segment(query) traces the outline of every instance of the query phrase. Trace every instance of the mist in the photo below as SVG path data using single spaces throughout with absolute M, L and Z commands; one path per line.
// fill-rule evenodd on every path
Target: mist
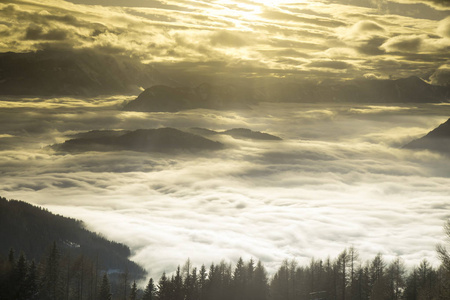
M 296 259 L 303 263 L 314 257 L 323 258 L 336 255 L 346 247 L 354 246 L 365 259 L 381 252 L 387 259 L 401 256 L 410 267 L 426 258 L 436 265 L 435 245 L 443 239 L 442 225 L 449 216 L 450 163 L 446 155 L 423 150 L 410 150 L 401 148 L 412 140 L 422 136 L 448 119 L 450 106 L 432 104 L 400 105 L 322 104 L 296 104 L 262 103 L 241 111 L 221 111 L 197 109 L 174 113 L 146 113 L 121 111 L 124 102 L 130 100 L 129 95 L 93 98 L 3 98 L 0 104 L 0 175 L 2 196 L 27 201 L 61 214 L 83 220 L 88 228 L 131 247 L 134 260 L 148 270 L 150 276 L 159 277 L 164 270 L 170 272 L 188 258 L 196 265 L 223 260 L 236 262 L 239 257 L 260 259 L 272 273 L 284 259 Z M 271 141 L 243 139 L 222 135 L 207 137 L 226 145 L 222 150 L 193 153 L 165 153 L 124 151 L 69 153 L 58 153 L 48 146 L 70 139 L 70 135 L 96 129 L 128 130 L 158 128 L 171 127 L 186 131 L 193 127 L 221 130 L 244 128 L 269 133 L 283 139 Z

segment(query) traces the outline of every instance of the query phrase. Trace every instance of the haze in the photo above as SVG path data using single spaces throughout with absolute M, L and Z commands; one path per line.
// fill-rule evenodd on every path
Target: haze
M 368 103 L 362 102 L 290 103 L 275 99 L 251 102 L 246 108 L 225 110 L 195 109 L 172 112 L 143 112 L 121 111 L 124 104 L 136 98 L 142 85 L 137 83 L 134 92 L 112 95 L 30 95 L 0 96 L 0 195 L 41 205 L 54 212 L 83 220 L 89 228 L 130 246 L 135 261 L 145 267 L 155 279 L 164 271 L 171 272 L 188 258 L 196 265 L 224 259 L 235 263 L 239 257 L 260 259 L 271 272 L 286 258 L 306 262 L 312 257 L 334 257 L 346 247 L 354 246 L 365 259 L 380 253 L 389 259 L 401 256 L 410 266 L 426 258 L 436 264 L 435 245 L 443 239 L 442 225 L 449 216 L 450 166 L 448 155 L 425 150 L 408 150 L 402 146 L 424 135 L 449 118 L 450 106 L 443 98 L 443 103 Z M 427 84 L 449 86 L 450 10 L 447 1 L 407 0 L 385 1 L 352 0 L 340 1 L 253 1 L 249 0 L 183 1 L 67 1 L 54 0 L 42 1 L 2 1 L 0 5 L 0 52 L 55 51 L 61 53 L 103 54 L 113 57 L 124 57 L 154 70 L 147 83 L 194 87 L 204 82 L 216 85 L 252 83 L 257 95 L 269 95 L 272 83 L 294 84 L 299 81 L 319 84 L 357 80 L 395 79 L 417 76 Z M 233 138 L 225 135 L 207 137 L 226 146 L 221 150 L 178 153 L 149 153 L 130 151 L 59 153 L 49 146 L 69 140 L 71 135 L 92 130 L 136 130 L 162 127 L 190 130 L 194 127 L 222 131 L 240 127 L 268 133 L 283 139 L 271 141 Z M 104 74 L 90 74 L 95 80 Z

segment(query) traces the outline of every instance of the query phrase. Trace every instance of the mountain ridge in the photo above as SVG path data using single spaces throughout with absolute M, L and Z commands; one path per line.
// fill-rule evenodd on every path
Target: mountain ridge
M 437 152 L 444 154 L 450 155 L 450 117 L 447 121 L 441 124 L 421 138 L 414 140 L 404 146 L 404 148 L 411 149 L 416 149 L 429 150 Z
M 82 254 L 88 257 L 92 261 L 98 261 L 99 268 L 106 271 L 111 270 L 120 270 L 124 271 L 126 269 L 137 278 L 142 278 L 146 273 L 144 269 L 133 262 L 129 260 L 131 252 L 128 246 L 116 242 L 110 241 L 98 234 L 87 230 L 83 222 L 78 220 L 51 213 L 50 211 L 23 201 L 15 200 L 8 200 L 4 197 L 0 197 L 0 249 L 0 253 L 6 253 L 12 248 L 18 251 L 23 251 L 26 256 L 37 261 L 46 254 L 48 246 L 54 242 L 61 252 L 69 253 L 73 256 Z

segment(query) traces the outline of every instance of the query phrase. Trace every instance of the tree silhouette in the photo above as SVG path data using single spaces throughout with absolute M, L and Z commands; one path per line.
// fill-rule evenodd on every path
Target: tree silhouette
M 108 277 L 106 273 L 104 273 L 102 281 L 100 288 L 98 300 L 110 300 L 112 299 L 112 295 L 110 289 L 110 285 Z
M 136 283 L 134 280 L 130 291 L 130 295 L 129 299 L 132 300 L 137 300 L 137 288 Z
M 148 283 L 144 291 L 143 297 L 142 300 L 152 300 L 156 299 L 156 288 L 155 286 L 152 278 L 150 278 Z

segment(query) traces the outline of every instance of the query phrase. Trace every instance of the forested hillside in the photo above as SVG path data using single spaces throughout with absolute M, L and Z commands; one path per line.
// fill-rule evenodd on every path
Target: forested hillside
M 72 259 L 81 255 L 98 264 L 97 268 L 100 270 L 123 270 L 128 269 L 130 273 L 137 277 L 143 276 L 145 272 L 141 267 L 128 259 L 131 254 L 130 249 L 125 245 L 116 242 L 110 241 L 101 236 L 86 229 L 81 221 L 53 214 L 46 210 L 32 205 L 22 201 L 10 200 L 0 197 L 0 255 L 7 254 L 10 248 L 17 250 L 17 254 L 22 250 L 28 259 L 38 261 L 48 253 L 50 247 L 54 243 L 63 255 L 67 255 L 72 257 Z

